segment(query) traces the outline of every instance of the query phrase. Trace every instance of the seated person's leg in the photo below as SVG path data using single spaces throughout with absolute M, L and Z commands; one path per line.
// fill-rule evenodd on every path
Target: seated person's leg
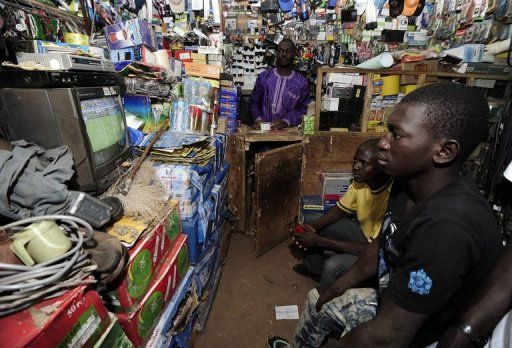
M 343 274 L 347 272 L 350 268 L 357 260 L 359 256 L 348 254 L 337 254 L 330 257 L 324 261 L 323 265 L 323 269 L 321 275 L 320 285 L 329 285 L 333 283 Z
M 322 236 L 332 239 L 340 241 L 365 241 L 366 239 L 361 229 L 360 225 L 358 221 L 347 218 L 344 218 L 339 221 L 335 223 L 328 226 L 322 230 L 317 232 Z
M 303 260 L 302 265 L 306 271 L 306 275 L 311 276 L 316 276 L 316 281 L 320 280 L 324 267 L 324 263 L 326 258 L 323 253 L 315 252 L 307 252 Z M 300 267 L 300 264 L 295 266 L 296 267 Z M 296 271 L 300 273 L 298 268 Z
M 306 271 L 304 275 L 314 276 L 318 277 L 314 280 L 318 281 L 322 273 L 324 265 L 324 261 L 326 258 L 323 254 L 323 250 L 317 247 L 313 247 L 308 249 L 305 253 L 302 265 L 297 265 L 294 267 L 303 267 Z M 308 224 L 314 221 L 323 216 L 323 213 L 312 213 L 304 216 L 304 223 Z M 297 272 L 301 273 L 298 269 Z
M 324 255 L 324 250 L 318 247 L 314 247 L 307 250 L 303 263 L 306 272 L 314 276 L 321 276 L 320 284 L 329 284 L 336 280 L 338 276 L 346 272 L 351 265 L 357 260 L 356 256 L 347 254 L 346 257 L 337 258 L 332 260 L 328 270 L 325 269 L 326 265 L 325 262 L 327 258 Z M 328 238 L 341 241 L 365 241 L 365 237 L 358 222 L 347 218 L 345 218 L 317 232 L 321 235 Z
M 303 311 L 293 337 L 293 346 L 302 348 L 313 347 L 320 347 L 328 335 L 336 333 L 341 336 L 363 323 L 375 317 L 377 296 L 375 289 L 367 288 L 359 288 L 357 289 L 349 289 L 343 295 L 332 300 L 324 304 L 320 312 L 317 312 L 315 306 L 319 296 L 318 291 L 313 288 L 308 294 Z

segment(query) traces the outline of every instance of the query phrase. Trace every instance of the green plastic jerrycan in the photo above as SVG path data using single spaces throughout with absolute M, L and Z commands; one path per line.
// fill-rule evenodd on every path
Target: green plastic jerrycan
M 67 252 L 71 247 L 71 242 L 65 234 L 54 221 L 44 220 L 30 225 L 24 230 L 12 235 L 13 241 L 10 248 L 26 265 L 31 266 L 37 263 L 42 263 L 53 259 Z

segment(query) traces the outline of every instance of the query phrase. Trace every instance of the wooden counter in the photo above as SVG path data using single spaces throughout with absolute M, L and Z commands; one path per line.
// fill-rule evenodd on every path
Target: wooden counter
M 256 254 L 260 255 L 288 237 L 288 231 L 293 225 L 295 218 L 298 214 L 300 189 L 300 176 L 302 156 L 302 137 L 296 128 L 292 128 L 281 131 L 271 132 L 252 131 L 248 130 L 244 134 L 238 133 L 229 136 L 227 158 L 231 165 L 228 181 L 228 190 L 231 196 L 230 207 L 237 217 L 237 231 L 254 237 Z M 272 149 L 263 151 L 265 143 Z

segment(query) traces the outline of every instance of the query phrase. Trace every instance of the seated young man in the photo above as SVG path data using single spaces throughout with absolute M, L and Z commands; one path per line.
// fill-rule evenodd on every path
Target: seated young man
M 455 318 L 455 314 L 467 305 L 476 288 L 474 284 L 481 284 L 492 269 L 501 251 L 501 240 L 497 225 L 488 203 L 471 180 L 459 176 L 461 165 L 478 144 L 486 139 L 488 131 L 489 108 L 486 100 L 473 88 L 455 84 L 436 84 L 420 88 L 404 97 L 388 119 L 388 131 L 379 141 L 379 161 L 388 175 L 395 176 L 394 183 L 379 239 L 369 245 L 353 267 L 329 287 L 310 291 L 292 342 L 296 347 L 319 347 L 330 333 L 342 334 L 341 347 L 424 347 L 436 341 Z M 361 289 L 354 288 L 363 280 L 375 275 L 380 279 L 378 289 L 365 288 Z
M 391 187 L 391 178 L 383 173 L 377 161 L 378 139 L 371 139 L 360 144 L 355 153 L 352 169 L 354 180 L 343 197 L 324 215 L 309 224 L 304 224 L 305 232 L 294 235 L 295 241 L 300 245 L 308 249 L 302 264 L 296 265 L 293 270 L 305 275 L 310 275 L 314 278 L 320 277 L 320 285 L 330 285 L 354 264 L 361 253 L 379 234 L 383 216 L 385 212 Z M 330 250 L 338 253 L 329 257 L 324 256 L 324 250 Z M 352 220 L 347 217 L 353 214 L 357 214 L 357 220 Z

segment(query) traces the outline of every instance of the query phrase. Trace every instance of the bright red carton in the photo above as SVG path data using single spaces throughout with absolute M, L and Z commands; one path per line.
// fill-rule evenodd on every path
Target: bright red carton
M 170 201 L 170 207 L 156 226 L 150 233 L 138 240 L 136 244 L 129 251 L 129 260 L 125 270 L 124 278 L 118 287 L 104 296 L 105 301 L 111 310 L 118 313 L 123 312 L 129 312 L 135 309 L 155 280 L 155 275 L 177 239 L 181 233 L 180 220 L 177 201 Z
M 189 266 L 189 260 L 188 251 L 186 243 L 187 235 L 180 235 L 173 248 L 167 257 L 163 262 L 163 266 L 159 270 L 151 287 L 147 292 L 136 310 L 130 313 L 118 313 L 117 316 L 122 327 L 129 338 L 135 346 L 143 346 L 150 337 L 157 323 L 167 304 L 171 299 L 181 280 L 185 275 Z
M 96 291 L 88 290 L 84 285 L 73 289 L 56 298 L 43 301 L 29 308 L 0 319 L 0 346 L 9 348 L 24 347 L 35 347 L 39 348 L 52 347 L 93 347 L 94 343 L 99 339 L 109 326 L 110 320 L 107 310 L 103 304 L 99 295 Z

